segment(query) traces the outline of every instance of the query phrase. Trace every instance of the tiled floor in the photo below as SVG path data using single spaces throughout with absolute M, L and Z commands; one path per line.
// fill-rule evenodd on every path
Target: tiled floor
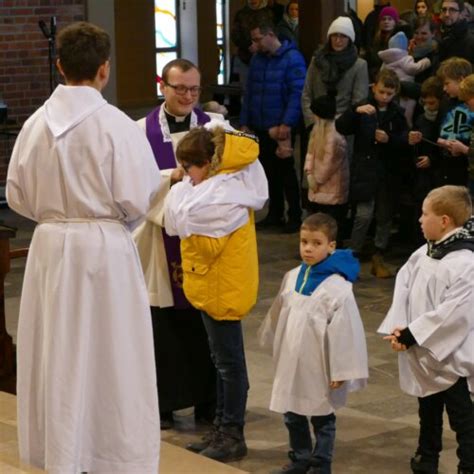
M 377 280 L 371 276 L 369 264 L 363 262 L 361 277 L 354 287 L 365 327 L 369 353 L 370 375 L 369 385 L 365 390 L 350 396 L 348 406 L 338 412 L 336 449 L 333 470 L 334 474 L 351 473 L 404 474 L 410 472 L 409 461 L 417 442 L 417 402 L 399 391 L 396 356 L 375 332 L 390 303 L 393 280 Z M 284 273 L 298 264 L 298 235 L 284 235 L 272 233 L 259 233 L 261 287 L 258 304 L 244 322 L 246 350 L 251 386 L 249 394 L 246 432 L 249 454 L 245 459 L 231 465 L 244 471 L 262 474 L 285 463 L 287 450 L 287 434 L 280 415 L 269 411 L 268 406 L 272 381 L 272 357 L 260 348 L 256 339 L 256 332 L 279 286 Z M 175 452 L 171 445 L 182 447 L 203 432 L 194 427 L 192 414 L 189 409 L 176 414 L 174 429 L 163 432 L 163 458 L 171 461 L 162 465 L 162 474 L 227 472 L 223 464 L 212 471 L 200 468 L 195 455 L 184 456 L 182 450 Z M 2 401 L 0 407 L 0 474 L 37 471 L 21 470 L 18 466 L 15 436 L 15 415 L 12 407 L 5 409 Z M 24 260 L 15 260 L 6 285 L 7 326 L 11 334 L 15 335 L 18 304 Z M 440 470 L 441 474 L 455 474 L 456 468 L 455 441 L 447 422 Z M 27 243 L 32 228 L 21 221 L 16 245 Z M 403 263 L 403 256 L 394 250 L 388 258 L 395 268 Z M 19 223 L 6 211 L 0 211 L 5 223 Z

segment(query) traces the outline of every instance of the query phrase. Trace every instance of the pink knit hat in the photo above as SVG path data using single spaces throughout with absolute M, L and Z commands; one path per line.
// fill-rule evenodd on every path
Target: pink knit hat
M 388 16 L 392 17 L 395 22 L 398 23 L 400 18 L 399 15 L 398 11 L 394 7 L 388 6 L 383 8 L 380 12 L 378 19 L 380 21 L 384 16 Z

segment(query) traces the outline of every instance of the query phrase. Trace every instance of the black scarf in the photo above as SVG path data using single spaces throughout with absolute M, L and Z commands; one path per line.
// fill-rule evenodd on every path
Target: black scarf
M 334 89 L 343 76 L 346 71 L 351 68 L 358 58 L 357 48 L 352 44 L 342 51 L 337 52 L 330 49 L 329 44 L 327 44 L 315 53 L 314 58 L 316 67 L 323 81 L 328 88 L 329 89 Z
M 472 217 L 467 221 L 465 225 L 454 234 L 437 244 L 433 242 L 428 242 L 428 250 L 427 254 L 434 259 L 441 259 L 449 253 L 457 250 L 466 249 L 474 251 L 474 216 L 470 216 Z

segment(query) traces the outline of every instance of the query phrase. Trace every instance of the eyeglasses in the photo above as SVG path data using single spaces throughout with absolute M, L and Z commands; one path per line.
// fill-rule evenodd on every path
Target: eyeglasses
M 186 163 L 181 163 L 181 166 L 186 173 L 188 173 L 189 169 L 195 165 L 193 164 Z
M 461 10 L 451 7 L 442 7 L 441 10 L 442 13 L 445 14 L 447 13 L 448 14 L 458 13 Z
M 201 93 L 202 89 L 200 86 L 196 86 L 188 87 L 184 85 L 181 84 L 175 85 L 170 84 L 164 81 L 165 85 L 174 89 L 177 95 L 185 96 L 188 91 L 189 91 L 192 97 L 193 96 L 197 96 Z

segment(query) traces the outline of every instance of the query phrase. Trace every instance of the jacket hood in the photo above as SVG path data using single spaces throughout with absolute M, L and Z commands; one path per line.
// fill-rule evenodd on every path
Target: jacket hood
M 349 249 L 337 250 L 325 260 L 318 265 L 332 274 L 339 274 L 349 281 L 352 282 L 356 281 L 360 271 L 360 265 L 358 260 L 353 255 L 352 250 Z
M 408 51 L 397 48 L 388 48 L 390 49 L 383 50 L 378 52 L 378 55 L 383 62 L 388 64 L 396 62 L 404 58 L 404 57 L 408 56 Z
M 357 278 L 360 271 L 360 266 L 358 261 L 353 255 L 351 250 L 337 250 L 321 262 L 310 266 L 304 263 L 301 266 L 297 278 L 295 290 L 304 295 L 311 295 L 316 288 L 326 279 L 332 275 L 339 274 L 347 280 L 353 283 Z
M 70 86 L 58 85 L 53 93 L 44 105 L 46 123 L 54 137 L 57 138 L 80 123 L 97 110 L 108 103 L 97 89 L 87 86 Z
M 274 56 L 281 56 L 285 54 L 288 51 L 292 49 L 297 49 L 295 44 L 293 41 L 287 40 L 286 39 L 281 42 L 282 43 L 279 49 L 275 52 Z
M 242 132 L 225 130 L 219 126 L 213 129 L 214 138 L 213 141 L 215 145 L 215 152 L 211 164 L 211 174 L 226 174 L 236 172 L 244 168 L 257 160 L 259 153 L 259 147 L 257 139 L 254 135 L 248 134 Z

